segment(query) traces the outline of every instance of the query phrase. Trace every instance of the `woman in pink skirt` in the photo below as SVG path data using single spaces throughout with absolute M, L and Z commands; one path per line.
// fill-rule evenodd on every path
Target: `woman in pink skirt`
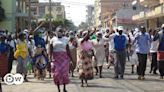
M 66 88 L 66 84 L 68 84 L 70 80 L 69 79 L 69 72 L 70 62 L 72 58 L 71 57 L 68 44 L 68 39 L 64 37 L 63 36 L 63 29 L 59 28 L 56 31 L 56 33 L 57 37 L 53 37 L 50 42 L 51 46 L 50 47 L 51 50 L 50 50 L 52 62 L 52 70 L 54 82 L 57 86 L 58 88 L 58 92 L 60 92 L 60 85 L 63 85 L 64 86 L 63 91 L 66 92 L 67 92 Z

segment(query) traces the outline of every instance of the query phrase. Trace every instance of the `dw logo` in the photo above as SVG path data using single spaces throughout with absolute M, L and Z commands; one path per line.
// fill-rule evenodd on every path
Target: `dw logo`
M 24 79 L 22 75 L 20 74 L 12 74 L 10 73 L 6 75 L 5 74 L 4 81 L 7 85 L 15 85 L 13 84 L 18 85 L 19 85 L 23 83 Z

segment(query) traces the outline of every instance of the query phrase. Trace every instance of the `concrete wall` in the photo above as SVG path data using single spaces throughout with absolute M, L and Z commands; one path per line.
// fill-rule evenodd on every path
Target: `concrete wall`
M 133 10 L 133 7 L 126 7 L 128 8 L 123 8 L 117 11 L 115 17 L 116 21 L 113 22 L 112 27 L 122 26 L 126 29 L 136 28 L 134 27 L 138 26 L 132 22 L 132 16 L 136 14 L 140 11 L 140 7 L 139 9 L 138 6 L 136 10 Z M 118 22 L 120 20 L 126 20 L 126 23 Z
M 118 11 L 116 13 L 117 18 L 126 19 L 132 19 L 132 16 L 138 13 L 140 10 L 133 10 L 131 6 L 130 8 L 125 9 L 121 9 Z
M 16 9 L 15 11 L 16 5 L 16 0 L 1 0 L 2 4 L 2 6 L 5 10 L 6 19 L 4 21 L 0 22 L 0 28 L 6 29 L 10 32 L 15 32 L 16 28 L 15 30 L 15 13 Z

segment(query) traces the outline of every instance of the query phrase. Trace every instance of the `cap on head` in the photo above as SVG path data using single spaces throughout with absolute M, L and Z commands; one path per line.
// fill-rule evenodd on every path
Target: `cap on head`
M 75 32 L 71 31 L 70 30 L 69 35 L 74 35 L 74 33 Z
M 164 28 L 164 24 L 162 24 L 161 28 Z
M 33 35 L 30 35 L 29 38 L 33 38 Z
M 101 35 L 103 34 L 100 32 L 96 32 L 96 36 Z
M 24 31 L 24 32 L 28 33 L 29 32 L 26 28 Z
M 146 27 L 142 26 L 139 28 L 143 29 Z
M 88 32 L 89 31 L 84 31 L 83 33 L 82 31 L 82 36 L 85 36 Z
M 118 31 L 123 31 L 124 30 L 123 26 L 119 26 L 118 29 Z
M 57 27 L 56 30 L 56 32 L 63 32 L 63 29 L 61 27 Z

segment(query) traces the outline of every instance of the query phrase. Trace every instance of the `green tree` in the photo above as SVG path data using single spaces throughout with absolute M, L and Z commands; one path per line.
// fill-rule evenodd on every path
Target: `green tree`
M 83 22 L 82 21 L 78 28 L 80 29 L 87 30 L 88 28 L 88 27 L 87 23 Z
M 69 29 L 70 30 L 76 30 L 76 28 L 77 28 L 71 20 L 69 20 L 65 19 L 64 21 L 65 27 Z
M 53 21 L 53 25 L 56 27 L 60 26 L 64 27 L 69 30 L 75 30 L 76 28 L 76 27 L 73 22 L 67 19 L 61 20 L 62 19 L 58 19 Z
M 45 17 L 46 22 L 47 21 L 51 18 L 52 20 L 53 16 L 49 14 L 45 14 L 44 19 Z
M 76 27 L 73 22 L 67 19 L 57 19 L 52 21 L 52 25 L 53 29 L 55 29 L 59 26 L 61 26 L 69 30 L 73 30 L 73 32 L 76 28 Z M 49 25 L 48 16 L 47 14 L 45 18 L 48 20 L 44 21 L 45 22 L 43 26 L 47 28 L 49 28 Z
M 0 3 L 0 21 L 3 21 L 5 18 L 5 11 L 1 6 L 1 0 Z

